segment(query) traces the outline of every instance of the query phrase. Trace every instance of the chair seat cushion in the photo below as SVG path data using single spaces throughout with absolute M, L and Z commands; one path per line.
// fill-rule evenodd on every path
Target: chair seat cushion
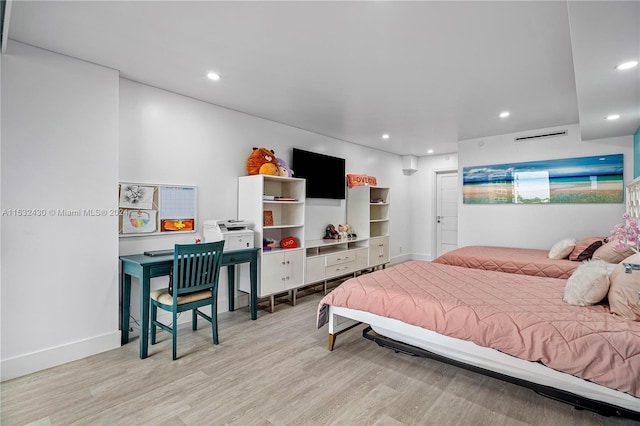
M 210 289 L 201 291 L 190 293 L 178 297 L 177 305 L 180 305 L 210 298 L 212 297 L 212 293 Z M 168 288 L 151 291 L 150 296 L 153 299 L 163 304 L 168 305 L 173 305 L 173 296 L 169 294 L 168 289 Z

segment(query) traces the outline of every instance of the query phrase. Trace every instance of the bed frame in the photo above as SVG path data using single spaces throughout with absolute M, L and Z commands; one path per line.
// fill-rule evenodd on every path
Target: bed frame
M 364 337 L 395 351 L 431 358 L 529 388 L 542 395 L 570 404 L 579 409 L 587 409 L 605 416 L 620 416 L 640 421 L 640 399 L 625 393 L 611 389 L 547 367 L 539 363 L 523 360 L 493 349 L 479 346 L 472 342 L 446 336 L 390 318 L 380 316 L 367 312 L 341 307 L 329 306 L 329 351 L 333 350 L 337 336 L 361 323 L 370 325 L 363 333 Z
M 439 334 L 430 330 L 415 326 L 393 319 L 366 312 L 343 307 L 329 306 L 328 320 L 329 334 L 329 351 L 333 350 L 338 335 L 349 330 L 362 323 L 370 325 L 362 332 L 364 337 L 392 350 L 418 356 L 430 358 L 529 388 L 542 395 L 572 405 L 578 409 L 587 409 L 605 416 L 620 416 L 640 421 L 640 398 L 549 368 L 540 363 L 524 360 L 490 348 L 482 347 L 471 342 Z M 640 176 L 626 186 L 626 202 L 627 212 L 634 218 L 640 218 Z

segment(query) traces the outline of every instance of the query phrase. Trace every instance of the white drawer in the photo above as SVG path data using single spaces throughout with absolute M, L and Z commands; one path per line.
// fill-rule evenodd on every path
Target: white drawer
M 347 274 L 355 270 L 354 263 L 346 263 L 348 264 L 343 264 L 326 267 L 325 274 L 327 278 Z
M 341 263 L 326 266 L 325 273 L 327 278 L 337 276 L 344 275 L 367 267 L 368 252 L 367 248 L 360 248 L 362 249 L 353 250 L 343 253 L 339 253 L 343 256 L 338 256 L 337 252 L 334 256 L 344 259 L 348 257 L 349 258 Z M 329 256 L 327 256 L 327 261 L 329 260 Z
M 346 251 L 332 254 L 326 256 L 326 265 L 327 267 L 346 263 L 355 261 L 357 257 L 357 253 L 354 251 Z

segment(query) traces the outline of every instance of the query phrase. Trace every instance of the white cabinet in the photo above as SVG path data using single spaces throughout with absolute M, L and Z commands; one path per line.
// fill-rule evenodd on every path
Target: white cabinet
M 369 239 L 369 246 L 368 267 L 374 267 L 385 264 L 389 262 L 389 211 L 390 207 L 389 198 L 389 188 L 383 187 L 361 186 L 356 186 L 348 189 L 347 208 L 347 221 L 352 227 L 358 238 L 364 237 Z
M 374 237 L 369 240 L 369 253 L 368 266 L 375 266 L 387 263 L 389 262 L 389 236 L 384 236 L 382 237 Z
M 368 239 L 359 237 L 353 239 L 331 240 L 310 240 L 305 243 L 306 253 L 305 284 L 311 284 L 319 282 L 324 282 L 326 294 L 326 286 L 327 280 L 355 273 L 368 267 Z
M 304 284 L 304 228 L 305 206 L 305 179 L 263 175 L 240 176 L 238 187 L 238 219 L 249 221 L 254 224 L 254 242 L 256 247 L 263 247 L 263 239 L 271 239 L 279 242 L 288 237 L 294 237 L 299 248 L 273 248 L 269 251 L 261 250 L 259 262 L 258 297 L 265 297 L 293 289 Z M 241 291 L 247 291 L 241 287 Z
M 303 271 L 304 265 L 304 254 L 302 249 L 290 249 L 269 253 L 263 253 L 261 260 L 262 262 L 261 290 L 262 296 L 284 292 L 302 286 L 304 283 Z

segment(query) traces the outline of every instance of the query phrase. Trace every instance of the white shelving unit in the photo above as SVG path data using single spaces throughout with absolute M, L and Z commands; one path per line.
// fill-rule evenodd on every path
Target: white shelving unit
M 263 239 L 273 239 L 279 242 L 287 237 L 296 238 L 298 248 L 261 250 L 258 264 L 258 298 L 270 297 L 272 312 L 275 295 L 287 292 L 295 305 L 296 289 L 323 281 L 326 294 L 327 281 L 343 276 L 354 275 L 365 269 L 383 266 L 389 262 L 389 188 L 362 186 L 349 189 L 347 199 L 347 220 L 357 237 L 346 239 L 304 241 L 305 195 L 305 179 L 262 175 L 239 177 L 238 219 L 249 221 L 254 224 L 255 247 L 263 247 Z M 248 285 L 241 279 L 239 290 L 249 292 Z M 265 223 L 265 212 L 269 212 L 272 223 Z
M 325 295 L 327 289 L 326 285 L 328 280 L 342 276 L 353 274 L 368 267 L 368 238 L 354 238 L 352 239 L 324 240 L 310 240 L 305 243 L 306 253 L 305 284 L 311 284 L 323 281 Z
M 389 262 L 389 187 L 356 186 L 348 189 L 347 208 L 347 221 L 353 228 L 353 232 L 360 238 L 368 238 L 368 266 L 373 268 L 384 265 Z
M 296 238 L 298 248 L 262 250 L 259 257 L 258 280 L 258 298 L 270 297 L 272 312 L 274 295 L 290 291 L 304 284 L 304 264 L 305 260 L 304 237 L 305 195 L 305 179 L 264 175 L 240 176 L 238 187 L 238 219 L 250 221 L 254 224 L 254 242 L 256 247 L 263 247 L 263 238 L 270 238 L 279 242 L 287 237 Z M 273 224 L 265 224 L 265 212 L 270 212 Z M 271 197 L 284 197 L 279 200 L 266 199 Z M 241 286 L 240 291 L 249 291 Z

